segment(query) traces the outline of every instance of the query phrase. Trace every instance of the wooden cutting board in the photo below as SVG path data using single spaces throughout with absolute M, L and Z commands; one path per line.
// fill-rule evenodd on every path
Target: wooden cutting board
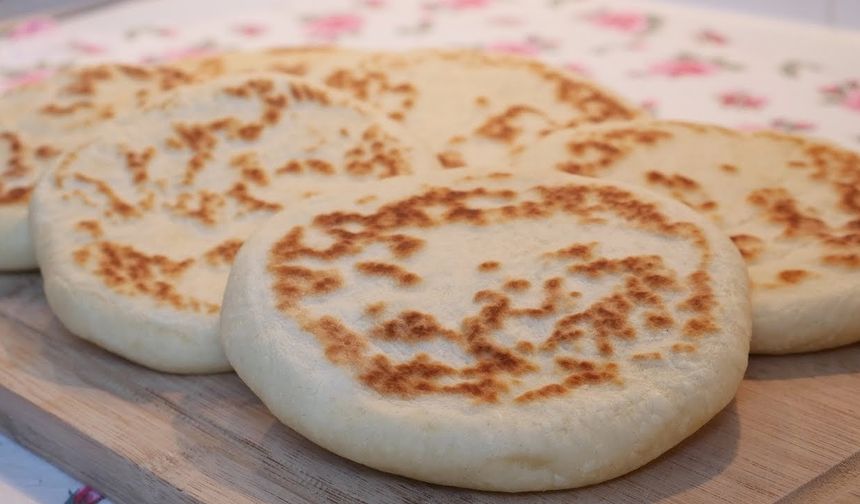
M 426 484 L 378 472 L 324 451 L 278 423 L 234 374 L 191 377 L 158 374 L 127 362 L 71 336 L 48 310 L 38 275 L 1 275 L 0 280 L 0 425 L 5 433 L 83 481 L 103 491 L 116 503 L 210 503 L 214 504 L 352 502 L 383 503 L 420 502 L 467 503 L 509 502 L 526 503 L 616 503 L 663 502 L 748 504 L 773 501 L 837 503 L 860 502 L 860 345 L 802 356 L 754 357 L 736 400 L 695 435 L 644 468 L 609 482 L 578 490 L 514 495 L 475 492 Z

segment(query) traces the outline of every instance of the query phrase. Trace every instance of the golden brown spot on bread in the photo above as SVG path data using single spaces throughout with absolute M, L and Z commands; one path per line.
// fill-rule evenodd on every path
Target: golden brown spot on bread
M 39 109 L 40 113 L 48 115 L 70 115 L 82 109 L 89 109 L 93 108 L 92 102 L 86 101 L 78 101 L 67 105 L 60 105 L 52 103 L 44 106 Z
M 385 237 L 384 239 L 387 243 L 389 249 L 396 258 L 404 259 L 411 256 L 423 247 L 425 242 L 421 239 L 401 234 L 395 234 Z
M 99 222 L 94 220 L 80 220 L 75 226 L 76 229 L 87 233 L 93 238 L 99 238 L 103 235 L 103 231 L 101 226 Z
M 660 352 L 645 352 L 643 353 L 637 353 L 632 355 L 631 359 L 634 361 L 646 361 L 661 360 L 662 356 Z
M 560 384 L 549 384 L 533 390 L 530 390 L 516 397 L 515 401 L 522 403 L 530 402 L 539 399 L 545 399 L 551 397 L 564 395 L 568 392 L 568 388 L 564 385 Z
M 297 160 L 290 160 L 280 167 L 276 169 L 275 173 L 278 174 L 297 173 L 301 173 L 303 170 L 302 164 Z
M 711 318 L 703 316 L 699 316 L 689 319 L 684 325 L 683 332 L 685 336 L 692 337 L 700 337 L 707 334 L 712 333 L 719 328 Z
M 92 95 L 95 91 L 99 81 L 111 80 L 112 76 L 111 68 L 107 65 L 100 65 L 81 69 L 69 74 L 71 82 L 64 87 L 62 91 L 69 94 L 84 95 Z
M 123 148 L 123 154 L 125 158 L 126 165 L 132 176 L 132 180 L 135 185 L 139 185 L 147 181 L 148 177 L 147 168 L 149 164 L 156 152 L 154 147 L 150 146 L 141 151 L 136 152 L 128 148 Z
M 764 241 L 755 236 L 747 234 L 737 234 L 730 237 L 733 242 L 738 249 L 745 260 L 752 261 L 756 259 L 764 250 Z
M 807 271 L 798 269 L 782 270 L 778 275 L 778 279 L 782 282 L 791 284 L 795 284 L 800 282 L 804 280 L 809 277 L 811 273 Z
M 475 130 L 475 134 L 487 138 L 509 144 L 513 143 L 521 133 L 522 129 L 515 126 L 513 123 L 519 116 L 526 114 L 534 114 L 544 117 L 542 112 L 532 107 L 520 105 L 509 106 L 504 112 L 489 118 L 480 126 Z
M 672 318 L 668 313 L 661 312 L 659 313 L 646 313 L 645 318 L 647 327 L 654 329 L 662 329 L 671 327 L 675 324 Z
M 657 171 L 653 170 L 645 173 L 646 181 L 655 185 L 660 185 L 672 189 L 677 189 L 687 191 L 699 189 L 699 184 L 688 177 L 678 174 L 667 175 Z
M 256 153 L 252 152 L 245 152 L 233 156 L 230 161 L 231 166 L 240 170 L 240 174 L 242 179 L 259 186 L 268 186 L 269 180 L 266 170 L 260 164 Z
M 515 346 L 516 351 L 520 353 L 529 354 L 533 353 L 535 350 L 535 345 L 531 342 L 522 340 L 517 342 Z
M 16 187 L 6 190 L 2 182 L 0 182 L 0 205 L 4 205 L 23 204 L 28 202 L 32 191 L 32 186 L 20 187 Z
M 730 164 L 722 164 L 718 167 L 724 172 L 729 173 L 736 173 L 739 171 L 738 170 L 737 166 Z
M 6 167 L 4 171 L 0 173 L 0 177 L 7 178 L 15 178 L 24 176 L 32 170 L 32 167 L 24 162 L 24 153 L 25 149 L 24 144 L 18 135 L 9 131 L 4 131 L 0 133 L 0 138 L 6 142 L 9 150 Z
M 457 151 L 452 150 L 448 150 L 437 154 L 437 158 L 440 164 L 445 168 L 457 168 L 465 166 L 465 161 L 461 153 Z
M 546 255 L 562 258 L 573 258 L 587 260 L 592 258 L 593 254 L 593 249 L 596 245 L 596 242 L 585 244 L 574 244 Z
M 681 342 L 682 343 L 677 343 L 673 344 L 671 348 L 673 352 L 680 353 L 692 353 L 696 351 L 696 347 L 694 344 Z
M 276 93 L 273 82 L 269 79 L 248 79 L 241 85 L 225 88 L 223 92 L 232 96 L 258 100 L 262 105 L 262 111 L 257 121 L 243 123 L 234 117 L 225 117 L 201 123 L 173 123 L 174 136 L 166 141 L 168 147 L 175 149 L 182 149 L 190 151 L 191 155 L 186 164 L 185 176 L 183 182 L 188 185 L 193 183 L 197 175 L 213 157 L 213 152 L 221 137 L 252 141 L 258 138 L 264 128 L 279 121 L 282 109 L 287 108 L 287 98 L 282 94 Z
M 237 239 L 227 239 L 204 253 L 204 257 L 210 265 L 219 265 L 217 264 L 231 265 L 236 255 L 243 244 L 243 240 Z
M 107 183 L 100 179 L 83 174 L 79 172 L 75 172 L 73 177 L 76 181 L 93 186 L 95 190 L 106 198 L 108 203 L 108 208 L 104 214 L 109 217 L 115 215 L 126 218 L 137 217 L 140 213 L 135 207 L 119 197 Z
M 364 313 L 370 316 L 375 317 L 380 315 L 384 312 L 386 308 L 386 304 L 381 301 L 369 304 L 365 308 Z
M 345 327 L 342 323 L 331 317 L 323 317 L 307 328 L 321 340 L 327 358 L 336 363 L 350 363 L 359 360 L 367 346 L 366 342 L 361 336 Z
M 816 235 L 827 231 L 828 227 L 824 221 L 800 209 L 797 202 L 785 188 L 765 188 L 753 191 L 747 196 L 747 201 L 754 206 L 760 208 L 770 222 L 782 225 L 784 229 L 783 235 L 788 237 Z
M 384 395 L 392 395 L 407 398 L 420 394 L 425 394 L 435 392 L 443 392 L 482 397 L 486 402 L 495 402 L 497 396 L 496 387 L 483 382 L 463 382 L 456 385 L 441 386 L 436 383 L 439 378 L 453 375 L 457 372 L 450 366 L 432 360 L 428 355 L 421 353 L 405 363 L 397 364 L 392 364 L 388 358 L 382 355 L 376 355 L 370 360 L 370 364 L 359 378 L 362 382 L 374 390 Z
M 404 152 L 397 145 L 397 139 L 386 133 L 377 125 L 371 125 L 363 131 L 357 144 L 345 152 L 344 166 L 347 173 L 354 176 L 366 176 L 375 174 L 379 179 L 402 174 L 410 173 L 411 169 Z
M 73 252 L 72 256 L 75 262 L 80 266 L 84 266 L 88 261 L 90 256 L 90 252 L 88 248 L 81 248 Z
M 55 157 L 61 153 L 61 150 L 53 146 L 47 144 L 43 144 L 36 148 L 35 153 L 38 158 L 45 159 L 49 159 Z
M 455 332 L 444 328 L 432 315 L 415 311 L 405 311 L 398 314 L 396 318 L 384 321 L 371 329 L 369 334 L 373 337 L 389 341 L 396 341 L 415 342 L 438 337 L 453 338 L 457 337 Z
M 851 254 L 832 254 L 824 255 L 821 260 L 822 263 L 831 266 L 835 266 L 847 268 L 860 268 L 860 254 L 856 253 Z
M 388 113 L 389 117 L 397 121 L 404 120 L 410 109 L 414 106 L 414 102 L 418 97 L 418 92 L 412 84 L 403 82 L 397 83 L 392 81 L 387 74 L 377 71 L 362 71 L 352 68 L 340 68 L 335 70 L 325 78 L 324 82 L 329 86 L 347 92 L 357 99 L 374 103 Z M 383 105 L 391 102 L 385 98 L 394 98 L 397 106 Z
M 279 308 L 286 309 L 294 305 L 297 301 L 306 296 L 327 294 L 340 288 L 343 283 L 340 275 L 335 271 L 315 270 L 310 268 L 299 266 L 282 265 L 271 267 L 270 261 L 270 271 L 275 277 L 274 290 L 276 294 Z
M 486 261 L 479 264 L 478 269 L 479 271 L 484 272 L 494 271 L 499 269 L 501 265 L 498 261 Z
M 238 137 L 246 141 L 252 141 L 257 139 L 260 135 L 263 130 L 263 124 L 252 124 L 243 125 L 237 128 L 236 132 Z
M 567 144 L 567 149 L 571 157 L 557 165 L 557 169 L 570 173 L 591 176 L 596 176 L 602 171 L 629 155 L 639 145 L 652 145 L 664 140 L 672 138 L 670 133 L 657 129 L 642 129 L 627 128 L 593 133 L 582 139 L 572 141 Z
M 562 370 L 568 373 L 562 382 L 546 385 L 526 392 L 515 398 L 516 402 L 523 403 L 531 402 L 540 399 L 546 399 L 550 397 L 565 395 L 572 389 L 585 385 L 594 385 L 618 382 L 618 366 L 614 363 L 598 364 L 591 362 L 562 356 L 555 359 L 556 365 Z
M 208 226 L 213 226 L 217 223 L 218 211 L 225 206 L 225 200 L 223 196 L 203 189 L 194 194 L 186 192 L 180 193 L 174 202 L 164 203 L 164 208 L 178 216 L 190 218 Z M 195 202 L 197 206 L 193 206 Z
M 325 274 L 324 262 L 354 258 L 359 273 L 388 276 L 400 286 L 399 275 L 408 272 L 399 264 L 358 259 L 368 247 L 392 245 L 392 237 L 415 228 L 432 228 L 457 222 L 478 226 L 488 226 L 518 220 L 526 221 L 567 214 L 574 220 L 610 215 L 644 231 L 689 242 L 700 252 L 700 269 L 682 279 L 657 256 L 647 255 L 612 258 L 598 257 L 596 244 L 571 244 L 554 257 L 570 275 L 617 276 L 621 281 L 619 288 L 579 308 L 580 298 L 570 295 L 563 275 L 544 279 L 542 301 L 519 307 L 502 285 L 474 293 L 474 307 L 456 323 L 446 328 L 430 314 L 406 310 L 387 320 L 374 319 L 372 329 L 355 337 L 391 340 L 408 346 L 429 338 L 440 338 L 466 355 L 468 364 L 455 365 L 404 358 L 376 355 L 368 346 L 345 365 L 360 382 L 379 393 L 407 398 L 430 394 L 458 394 L 478 402 L 495 402 L 524 396 L 534 401 L 547 395 L 529 390 L 510 392 L 526 381 L 520 378 L 542 369 L 538 356 L 589 346 L 598 357 L 592 361 L 565 360 L 552 371 L 560 374 L 555 384 L 568 390 L 579 386 L 621 383 L 619 360 L 627 343 L 640 337 L 632 322 L 645 320 L 643 331 L 660 331 L 677 325 L 686 337 L 704 337 L 717 329 L 714 314 L 715 303 L 711 290 L 712 279 L 706 273 L 711 252 L 702 230 L 691 223 L 671 221 L 657 205 L 645 202 L 623 189 L 596 185 L 571 183 L 552 187 L 541 186 L 518 192 L 481 187 L 465 189 L 432 187 L 411 196 L 358 211 L 335 211 L 316 215 L 309 226 L 325 239 L 323 248 L 307 246 L 304 227 L 293 227 L 270 250 L 269 272 L 278 279 L 280 267 L 304 267 L 302 275 Z M 551 330 L 533 341 L 502 342 L 498 336 L 515 318 L 546 318 Z M 298 317 L 309 317 L 301 303 L 306 290 L 290 285 L 272 289 L 281 309 Z M 673 304 L 684 303 L 685 314 L 676 322 L 669 313 L 669 294 Z M 300 264 L 305 259 L 313 259 L 314 269 Z
M 355 267 L 358 271 L 367 275 L 383 276 L 392 278 L 401 286 L 411 286 L 421 282 L 421 277 L 414 273 L 408 271 L 398 265 L 379 262 L 368 262 L 357 262 Z
M 334 165 L 324 160 L 312 158 L 301 160 L 295 159 L 287 162 L 282 166 L 276 170 L 276 174 L 292 174 L 303 173 L 307 171 L 327 175 L 332 175 L 336 172 Z
M 144 67 L 124 64 L 119 64 L 115 66 L 125 75 L 134 79 L 142 80 L 151 77 L 151 72 L 148 68 Z
M 101 241 L 78 249 L 72 252 L 72 257 L 82 267 L 92 266 L 91 272 L 97 276 L 108 288 L 120 294 L 131 296 L 146 296 L 160 305 L 168 305 L 177 310 L 205 313 L 217 313 L 219 305 L 202 301 L 194 297 L 180 294 L 176 287 L 176 282 L 193 263 L 195 259 L 174 260 L 159 254 L 146 254 L 130 246 L 106 241 Z
M 505 282 L 504 289 L 512 291 L 521 291 L 525 290 L 529 288 L 531 284 L 528 280 L 522 279 L 512 279 Z
M 284 207 L 279 203 L 266 201 L 258 198 L 252 195 L 245 184 L 241 182 L 237 182 L 224 194 L 236 201 L 240 206 L 248 211 L 257 212 L 255 211 L 276 212 Z

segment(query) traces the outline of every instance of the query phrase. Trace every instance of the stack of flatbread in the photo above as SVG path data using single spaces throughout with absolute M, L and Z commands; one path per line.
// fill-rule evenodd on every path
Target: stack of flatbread
M 709 125 L 656 121 L 597 84 L 532 60 L 463 51 L 366 52 L 329 48 L 292 48 L 233 54 L 157 67 L 108 65 L 64 71 L 44 83 L 9 93 L 0 102 L 0 271 L 40 268 L 49 305 L 69 331 L 131 361 L 168 373 L 202 373 L 234 370 L 282 422 L 323 447 L 370 467 L 440 484 L 499 491 L 551 490 L 593 484 L 632 471 L 682 441 L 727 405 L 742 380 L 749 353 L 791 353 L 835 347 L 860 340 L 860 204 L 860 155 L 825 143 L 774 133 L 745 134 Z

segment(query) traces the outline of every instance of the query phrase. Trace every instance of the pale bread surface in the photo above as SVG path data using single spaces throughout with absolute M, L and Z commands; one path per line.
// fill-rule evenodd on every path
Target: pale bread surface
M 94 135 L 99 139 L 65 158 L 37 184 L 30 207 L 30 221 L 49 303 L 60 320 L 74 333 L 131 360 L 159 370 L 178 372 L 209 372 L 230 369 L 216 335 L 219 306 L 232 258 L 252 229 L 275 211 L 299 205 L 317 190 L 336 181 L 374 179 L 438 168 L 432 158 L 415 145 L 395 126 L 346 97 L 299 78 L 277 74 L 231 75 L 177 90 L 158 103 L 129 114 Z
M 558 131 L 529 146 L 513 160 L 517 169 L 552 166 L 563 171 L 636 184 L 670 195 L 708 216 L 735 241 L 748 263 L 753 303 L 752 353 L 780 354 L 820 350 L 860 341 L 860 217 L 860 154 L 820 141 L 795 136 L 766 132 L 746 134 L 714 126 L 677 122 L 652 121 L 635 124 Z
M 11 91 L 0 97 L 0 271 L 33 269 L 37 266 L 27 224 L 27 204 L 34 185 L 43 171 L 54 164 L 63 154 L 80 146 L 92 138 L 91 132 L 126 108 L 144 105 L 163 92 L 193 82 L 196 78 L 181 70 L 168 66 L 150 68 L 136 65 L 109 64 L 64 70 L 43 82 Z
M 26 205 L 33 185 L 40 174 L 64 153 L 93 140 L 99 124 L 150 103 L 166 90 L 224 75 L 267 70 L 311 78 L 348 93 L 399 122 L 431 150 L 445 166 L 494 165 L 517 147 L 534 139 L 539 131 L 563 125 L 633 119 L 643 114 L 606 89 L 562 70 L 527 59 L 465 51 L 414 51 L 400 54 L 319 47 L 295 47 L 236 53 L 154 67 L 114 64 L 65 70 L 42 83 L 20 89 L 0 98 L 0 184 L 0 271 L 28 269 L 37 265 L 26 221 Z
M 425 49 L 402 52 L 377 52 L 319 47 L 315 48 L 278 48 L 260 51 L 229 53 L 211 59 L 187 62 L 187 70 L 206 74 L 266 69 L 311 78 L 343 91 L 385 113 L 423 141 L 446 167 L 474 166 L 494 166 L 508 158 L 511 152 L 533 141 L 541 131 L 566 126 L 628 120 L 645 117 L 644 113 L 604 87 L 560 68 L 550 66 L 533 59 L 468 50 L 445 50 Z
M 703 217 L 673 200 L 637 188 L 546 171 L 518 172 L 511 177 L 451 171 L 389 180 L 362 189 L 338 190 L 271 218 L 242 248 L 230 273 L 219 329 L 230 361 L 239 375 L 282 422 L 330 451 L 374 468 L 435 483 L 496 491 L 550 490 L 592 484 L 629 472 L 659 455 L 695 431 L 732 399 L 746 369 L 750 327 L 746 268 L 733 244 Z

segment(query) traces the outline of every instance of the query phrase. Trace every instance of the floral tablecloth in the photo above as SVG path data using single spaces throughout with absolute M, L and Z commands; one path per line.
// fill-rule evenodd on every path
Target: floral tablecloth
M 63 19 L 36 17 L 0 30 L 0 91 L 43 79 L 61 66 L 115 60 L 134 62 L 164 61 L 233 49 L 292 44 L 336 44 L 359 47 L 401 49 L 430 46 L 471 47 L 536 57 L 602 82 L 659 117 L 707 121 L 747 130 L 768 128 L 822 137 L 860 150 L 860 32 L 850 32 L 648 1 L 614 0 L 328 0 L 301 1 L 249 0 L 142 0 Z M 98 495 L 85 489 L 70 497 L 64 489 L 53 502 L 97 502 Z M 0 458 L 0 502 L 10 502 L 3 494 L 2 483 L 14 485 L 11 461 Z

